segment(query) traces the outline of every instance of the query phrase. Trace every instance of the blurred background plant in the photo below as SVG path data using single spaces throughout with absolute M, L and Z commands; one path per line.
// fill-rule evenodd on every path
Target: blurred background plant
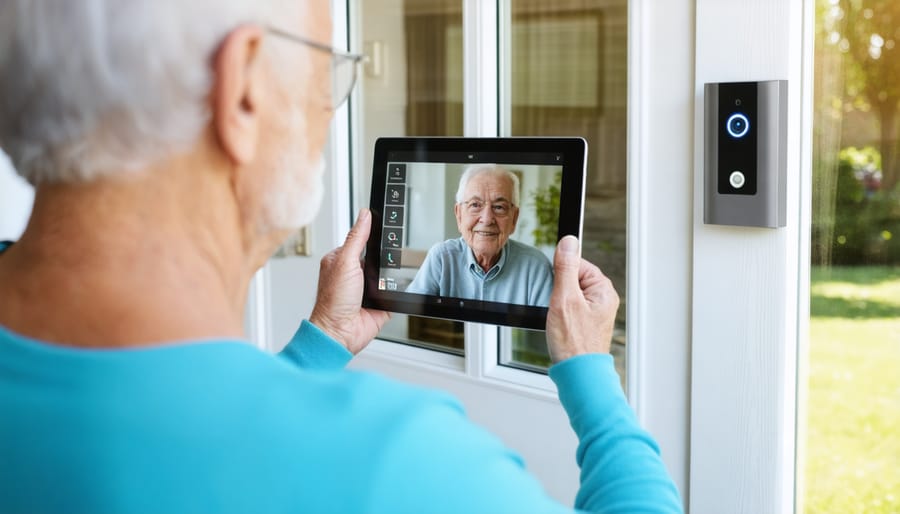
M 838 154 L 832 217 L 817 217 L 813 224 L 813 262 L 826 261 L 833 265 L 900 265 L 900 190 L 896 187 L 891 190 L 884 187 L 881 154 L 875 147 L 869 146 L 859 149 L 852 146 L 841 150 Z
M 553 182 L 546 187 L 537 189 L 532 194 L 532 204 L 535 209 L 537 224 L 532 233 L 536 246 L 555 246 L 557 242 L 558 232 L 560 198 L 561 190 L 561 171 L 555 174 Z

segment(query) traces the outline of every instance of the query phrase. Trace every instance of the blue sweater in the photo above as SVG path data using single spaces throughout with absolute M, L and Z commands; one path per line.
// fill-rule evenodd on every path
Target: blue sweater
M 524 467 L 522 459 L 493 436 L 467 420 L 458 401 L 443 393 L 405 385 L 369 373 L 343 370 L 352 355 L 311 324 L 305 321 L 284 351 L 275 357 L 241 341 L 209 340 L 122 350 L 75 349 L 25 338 L 0 327 L 0 512 L 201 512 L 492 513 L 571 512 L 548 496 Z M 564 361 L 549 370 L 580 441 L 576 459 L 583 470 L 576 508 L 599 512 L 681 512 L 681 502 L 650 436 L 640 429 L 622 393 L 609 355 L 586 355 Z

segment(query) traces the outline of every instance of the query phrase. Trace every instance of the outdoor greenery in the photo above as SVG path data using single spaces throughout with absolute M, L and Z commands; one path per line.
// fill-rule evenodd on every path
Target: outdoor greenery
M 556 172 L 553 183 L 546 187 L 535 190 L 532 195 L 532 199 L 537 219 L 537 225 L 532 232 L 536 246 L 555 246 L 557 242 L 562 173 Z
M 812 257 L 814 263 L 847 265 L 900 264 L 900 115 L 900 2 L 893 0 L 817 0 L 816 26 L 813 177 L 813 198 Z
M 868 113 L 877 129 L 874 143 L 882 157 L 883 188 L 892 191 L 900 182 L 900 65 L 900 48 L 897 31 L 900 26 L 900 2 L 893 0 L 819 0 L 817 73 L 829 73 L 829 64 L 839 64 L 841 71 L 840 75 L 841 87 L 834 90 L 837 96 L 832 98 L 822 98 L 817 108 L 822 115 L 828 108 L 842 117 L 853 112 Z
M 826 268 L 817 267 L 812 269 L 808 408 L 805 473 L 805 510 L 806 514 L 857 513 L 900 513 L 900 366 L 900 267 L 860 267 Z
M 860 149 L 849 147 L 839 152 L 839 160 L 833 216 L 820 216 L 816 218 L 813 230 L 814 237 L 827 238 L 828 242 L 814 241 L 814 247 L 830 244 L 830 263 L 840 265 L 881 264 L 900 264 L 900 193 L 897 189 L 889 191 L 881 187 L 881 155 L 873 146 Z

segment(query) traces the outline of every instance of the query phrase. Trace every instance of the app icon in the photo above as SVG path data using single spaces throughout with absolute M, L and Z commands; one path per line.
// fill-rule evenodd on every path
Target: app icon
M 406 164 L 390 163 L 388 169 L 388 182 L 406 182 Z
M 383 248 L 402 248 L 402 228 L 385 228 L 383 234 Z
M 386 203 L 389 205 L 405 205 L 405 194 L 406 190 L 404 185 L 388 185 L 386 191 Z
M 404 223 L 404 207 L 398 206 L 385 206 L 384 225 L 396 227 L 402 227 Z
M 381 267 L 386 268 L 399 268 L 401 260 L 401 253 L 399 250 L 391 249 L 383 249 L 382 252 Z

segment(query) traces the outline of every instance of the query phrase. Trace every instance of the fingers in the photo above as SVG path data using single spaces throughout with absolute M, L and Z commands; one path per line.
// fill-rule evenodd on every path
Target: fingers
M 618 294 L 609 278 L 605 276 L 599 268 L 587 261 L 583 261 L 580 271 L 579 280 L 579 285 L 583 293 L 586 300 L 593 303 L 599 303 L 603 304 L 614 303 L 613 311 L 617 308 L 619 300 Z
M 392 317 L 390 312 L 372 309 L 367 309 L 363 309 L 374 321 L 379 331 L 390 319 Z

